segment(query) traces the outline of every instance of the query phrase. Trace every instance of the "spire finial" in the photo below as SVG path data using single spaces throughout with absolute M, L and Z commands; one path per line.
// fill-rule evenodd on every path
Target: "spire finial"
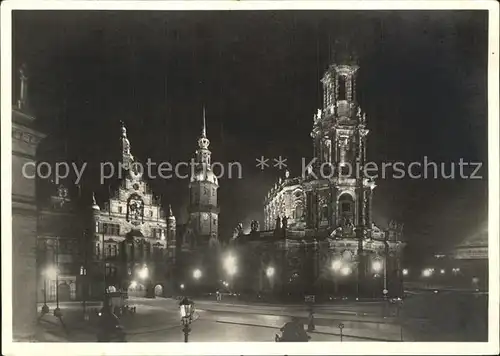
M 169 217 L 173 216 L 173 214 L 171 204 L 169 204 Z
M 201 149 L 208 149 L 210 142 L 207 137 L 206 134 L 206 113 L 205 106 L 203 106 L 203 121 L 202 132 L 201 136 L 198 140 L 198 144 Z
M 24 62 L 19 69 L 20 89 L 20 93 L 18 101 L 18 108 L 21 109 L 25 107 L 27 102 L 27 86 L 28 78 L 26 70 L 26 65 Z
M 92 196 L 93 202 L 92 209 L 95 210 L 100 210 L 100 207 L 97 205 L 95 197 L 95 193 L 93 192 L 92 191 Z
M 127 132 L 124 121 L 120 120 L 121 131 L 122 133 L 122 137 L 125 138 L 127 137 Z
M 206 137 L 206 113 L 205 106 L 203 106 L 203 122 L 202 133 L 202 137 Z

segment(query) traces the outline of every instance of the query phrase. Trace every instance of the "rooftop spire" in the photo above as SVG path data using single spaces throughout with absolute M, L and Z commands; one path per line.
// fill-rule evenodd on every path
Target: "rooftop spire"
M 26 106 L 27 102 L 27 87 L 28 77 L 26 71 L 26 65 L 24 64 L 20 67 L 19 72 L 20 86 L 20 90 L 18 102 L 18 109 L 22 109 Z
M 202 137 L 206 137 L 206 113 L 205 106 L 203 106 L 203 122 L 202 133 Z
M 210 143 L 210 142 L 206 136 L 206 113 L 205 106 L 203 106 L 203 121 L 202 132 L 201 136 L 198 141 L 199 148 L 202 149 L 207 150 Z
M 121 129 L 122 152 L 122 161 L 124 168 L 124 169 L 128 170 L 130 168 L 130 164 L 133 163 L 134 159 L 133 155 L 131 153 L 130 147 L 130 143 L 127 137 L 127 130 L 123 121 L 120 121 Z
M 100 207 L 97 205 L 95 197 L 95 193 L 93 192 L 92 194 L 93 204 L 92 208 L 95 210 L 100 210 Z

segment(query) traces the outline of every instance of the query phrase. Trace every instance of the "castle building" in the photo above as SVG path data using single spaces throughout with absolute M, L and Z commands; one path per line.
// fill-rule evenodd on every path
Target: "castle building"
M 160 200 L 155 197 L 144 178 L 138 162 L 132 154 L 126 128 L 122 124 L 121 131 L 122 156 L 118 166 L 121 170 L 118 188 L 111 192 L 102 206 L 98 206 L 94 194 L 91 201 L 78 204 L 82 197 L 71 198 L 66 188 L 61 185 L 50 199 L 49 204 L 44 204 L 38 215 L 38 301 L 55 301 L 57 292 L 58 300 L 102 300 L 104 291 L 127 291 L 129 295 L 144 296 L 163 296 L 172 292 L 176 258 L 176 220 L 169 205 L 167 213 L 163 211 Z
M 255 270 L 259 271 L 253 283 L 252 290 L 289 293 L 333 294 L 380 295 L 400 295 L 402 288 L 400 257 L 404 244 L 401 240 L 402 226 L 393 222 L 385 229 L 378 228 L 372 220 L 372 204 L 375 182 L 365 177 L 359 169 L 366 163 L 367 119 L 356 98 L 356 86 L 358 67 L 355 57 L 337 57 L 337 62 L 329 66 L 321 81 L 323 85 L 323 107 L 314 114 L 311 134 L 314 156 L 303 176 L 292 178 L 287 170 L 284 179 L 280 178 L 267 195 L 264 202 L 264 231 L 257 232 L 258 225 L 254 222 L 250 235 L 239 234 L 233 241 L 233 249 L 238 251 L 246 270 L 252 271 L 240 277 L 248 288 Z M 252 264 L 252 258 L 258 262 Z
M 129 294 L 151 296 L 155 295 L 162 296 L 171 288 L 176 254 L 176 222 L 170 207 L 168 213 L 164 213 L 159 200 L 155 198 L 143 176 L 143 170 L 139 168 L 139 163 L 132 154 L 125 126 L 121 128 L 123 178 L 119 187 L 110 197 L 103 208 L 99 207 L 94 201 L 92 208 L 92 216 L 89 253 L 91 264 L 87 273 L 92 282 L 89 286 L 88 295 L 97 296 L 101 294 L 105 286 L 108 291 L 119 290 L 128 290 Z

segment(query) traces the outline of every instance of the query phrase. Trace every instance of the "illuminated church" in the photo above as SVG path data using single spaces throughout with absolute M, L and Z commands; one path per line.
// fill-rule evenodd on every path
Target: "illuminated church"
M 403 226 L 393 222 L 385 229 L 376 226 L 372 219 L 372 202 L 376 185 L 374 181 L 357 174 L 355 168 L 366 163 L 366 144 L 368 136 L 367 117 L 356 100 L 356 86 L 358 67 L 356 59 L 351 56 L 336 56 L 336 63 L 329 66 L 321 81 L 323 86 L 323 107 L 314 114 L 311 135 L 314 152 L 314 158 L 301 177 L 290 177 L 288 170 L 269 191 L 264 202 L 264 222 L 263 231 L 259 231 L 259 224 L 253 221 L 251 234 L 245 235 L 240 231 L 236 234 L 233 245 L 237 259 L 245 268 L 240 279 L 251 289 L 263 293 L 284 293 L 289 295 L 302 293 L 340 295 L 399 295 L 402 290 L 402 273 L 400 267 L 400 257 L 404 244 L 401 240 Z M 254 278 L 255 271 L 259 271 Z

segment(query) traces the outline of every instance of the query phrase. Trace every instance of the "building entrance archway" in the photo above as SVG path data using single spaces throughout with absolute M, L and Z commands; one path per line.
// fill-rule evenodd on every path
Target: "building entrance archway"
M 132 282 L 131 282 L 127 290 L 128 294 L 128 296 L 137 297 L 145 297 L 146 295 L 146 286 L 141 283 L 139 283 L 134 281 Z
M 157 284 L 154 288 L 154 293 L 155 297 L 162 297 L 164 292 L 164 289 L 162 285 L 161 284 Z
M 70 301 L 70 296 L 71 292 L 70 291 L 70 286 L 65 282 L 63 282 L 59 284 L 58 289 L 58 293 L 59 301 Z

